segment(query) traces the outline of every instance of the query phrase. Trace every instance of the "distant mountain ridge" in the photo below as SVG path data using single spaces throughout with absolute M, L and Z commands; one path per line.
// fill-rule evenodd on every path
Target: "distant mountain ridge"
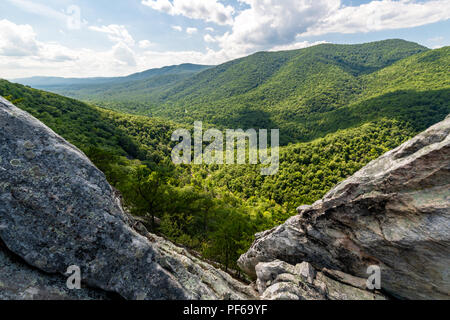
M 136 192 L 140 167 L 164 176 L 167 181 L 162 187 L 169 192 L 160 197 L 161 208 L 167 208 L 155 215 L 161 219 L 162 233 L 175 242 L 200 251 L 213 260 L 233 268 L 240 254 L 250 246 L 252 235 L 284 222 L 299 204 L 310 204 L 319 199 L 336 184 L 355 172 L 374 159 L 445 117 L 450 111 L 450 78 L 448 72 L 450 61 L 450 48 L 430 50 L 412 43 L 395 41 L 352 46 L 325 45 L 302 50 L 281 52 L 273 54 L 261 53 L 193 74 L 179 72 L 111 85 L 85 85 L 83 90 L 76 91 L 77 85 L 67 86 L 65 90 L 87 97 L 82 100 L 95 103 L 88 104 L 69 98 L 0 80 L 0 94 L 20 108 L 30 113 L 86 153 L 91 160 L 106 176 L 112 185 L 122 192 L 125 200 L 138 216 L 149 211 L 142 206 L 143 201 Z M 278 175 L 261 177 L 258 166 L 195 166 L 170 168 L 170 154 L 175 144 L 170 137 L 175 128 L 191 128 L 193 120 L 203 120 L 205 128 L 212 125 L 219 128 L 279 128 L 281 133 L 280 166 Z M 149 114 L 153 117 L 129 115 L 98 108 L 94 104 L 131 113 Z M 231 235 L 226 254 L 222 248 L 224 235 Z M 205 211 L 212 218 L 205 229 Z
M 127 113 L 160 117 L 188 124 L 198 121 L 220 128 L 280 128 L 282 144 L 310 141 L 341 129 L 352 127 L 389 115 L 393 119 L 410 123 L 418 130 L 422 130 L 436 122 L 442 120 L 442 115 L 449 112 L 450 81 L 448 75 L 450 51 L 448 47 L 432 50 L 415 43 L 397 39 L 352 45 L 325 44 L 298 50 L 274 52 L 261 52 L 212 67 L 192 65 L 183 65 L 151 70 L 99 84 L 78 84 L 43 87 L 39 88 L 74 98 L 106 108 Z
M 13 79 L 10 81 L 17 83 L 34 87 L 38 89 L 42 89 L 50 87 L 68 86 L 75 85 L 89 85 L 108 84 L 120 82 L 126 82 L 136 80 L 147 79 L 152 77 L 173 74 L 193 73 L 205 70 L 212 66 L 185 63 L 185 64 L 167 66 L 160 68 L 154 68 L 140 72 L 131 74 L 127 76 L 117 77 L 102 77 L 80 78 L 51 77 L 39 76 Z
M 85 84 L 104 83 L 108 82 L 113 81 L 114 78 L 101 77 L 85 78 L 71 78 L 57 77 L 37 76 L 32 77 L 24 78 L 11 79 L 11 82 L 18 83 L 23 85 L 27 85 L 35 88 L 68 85 L 81 84 Z

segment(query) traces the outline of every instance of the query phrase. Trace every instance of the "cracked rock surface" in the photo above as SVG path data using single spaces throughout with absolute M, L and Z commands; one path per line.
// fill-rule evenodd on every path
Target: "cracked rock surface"
M 99 290 L 84 288 L 80 290 L 69 290 L 66 285 L 66 277 L 55 275 L 51 276 L 41 271 L 26 264 L 20 259 L 0 246 L 0 300 L 95 300 L 103 300 L 111 298 L 106 293 Z

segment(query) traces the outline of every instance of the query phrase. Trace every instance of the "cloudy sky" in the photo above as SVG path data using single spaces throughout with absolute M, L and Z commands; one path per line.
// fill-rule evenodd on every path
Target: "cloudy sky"
M 9 79 L 39 75 L 73 77 L 112 76 L 124 75 L 152 68 L 183 63 L 217 64 L 262 50 L 281 50 L 301 48 L 324 42 L 341 43 L 359 43 L 392 38 L 400 38 L 416 42 L 431 48 L 438 48 L 450 44 L 450 0 L 274 0 L 35 0 L 0 0 L 0 77 Z

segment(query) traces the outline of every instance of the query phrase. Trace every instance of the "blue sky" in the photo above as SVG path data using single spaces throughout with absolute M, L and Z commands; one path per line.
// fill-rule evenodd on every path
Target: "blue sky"
M 0 77 L 7 79 L 40 75 L 73 77 L 114 76 L 124 75 L 156 67 L 187 62 L 205 64 L 217 64 L 263 50 L 283 50 L 301 48 L 324 42 L 341 43 L 359 43 L 392 38 L 400 38 L 416 42 L 431 48 L 450 45 L 450 0 L 367 0 L 363 1 L 343 0 L 118 0 L 1 0 L 0 5 Z

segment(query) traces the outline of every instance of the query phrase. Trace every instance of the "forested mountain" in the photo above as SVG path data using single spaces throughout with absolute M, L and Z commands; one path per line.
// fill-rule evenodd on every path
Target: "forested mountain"
M 136 80 L 147 80 L 153 77 L 169 75 L 184 74 L 193 74 L 202 71 L 211 67 L 211 66 L 191 64 L 187 63 L 183 64 L 152 69 L 122 77 L 104 77 L 82 78 L 74 78 L 52 77 L 38 76 L 27 78 L 23 78 L 13 79 L 12 81 L 23 85 L 27 85 L 38 89 L 42 89 L 56 87 L 59 89 L 64 89 L 61 87 L 76 85 L 78 86 L 72 90 L 75 92 L 84 88 L 88 88 L 92 85 L 119 83 L 129 82 Z M 71 88 L 65 88 L 68 90 Z
M 102 102 L 101 105 L 115 109 L 121 109 L 128 112 L 137 113 L 147 106 L 152 103 L 151 97 L 155 91 L 163 90 L 175 83 L 191 77 L 197 73 L 210 68 L 210 66 L 190 64 L 179 65 L 147 70 L 143 72 L 133 74 L 123 77 L 97 78 L 78 78 L 37 77 L 18 79 L 12 81 L 35 88 L 42 89 L 61 94 L 88 102 Z M 150 115 L 149 111 L 140 113 Z
M 0 95 L 4 97 L 39 119 L 56 132 L 88 154 L 91 148 L 98 148 L 122 156 L 141 159 L 151 159 L 152 155 L 147 154 L 124 130 L 120 128 L 120 124 L 127 121 L 130 117 L 124 116 L 98 108 L 73 99 L 64 97 L 51 93 L 8 82 L 0 79 Z M 165 155 L 169 154 L 170 129 L 176 127 L 170 121 L 146 118 L 148 124 L 151 131 L 147 140 L 148 147 L 153 146 L 153 154 Z
M 198 74 L 188 83 L 187 81 L 168 91 L 165 98 L 169 102 L 163 102 L 158 110 L 152 111 L 157 115 L 190 123 L 196 120 L 203 120 L 219 127 L 232 128 L 280 128 L 282 143 L 305 141 L 309 141 L 340 129 L 348 128 L 387 114 L 391 117 L 410 121 L 419 120 L 422 130 L 431 123 L 424 120 L 440 113 L 446 113 L 448 109 L 435 111 L 445 105 L 449 99 L 449 82 L 448 78 L 449 48 L 430 51 L 411 43 L 393 40 L 376 43 L 351 46 L 323 45 L 291 52 L 257 54 L 240 61 L 234 61 L 221 73 L 219 67 Z M 250 69 L 259 63 L 252 64 L 247 61 L 270 59 L 276 56 L 285 59 L 281 67 L 268 71 L 266 65 L 275 65 L 261 62 L 266 67 Z M 235 72 L 242 71 L 235 81 L 226 82 L 223 78 L 233 78 L 225 75 L 232 70 L 235 63 L 242 64 L 237 66 Z M 246 80 L 253 76 L 261 80 L 261 84 Z M 206 75 L 216 80 L 201 82 Z M 288 59 L 285 55 L 295 55 Z M 443 119 L 434 118 L 431 122 Z M 197 86 L 197 80 L 203 84 Z
M 192 81 L 186 81 L 169 90 L 162 97 L 163 101 L 190 107 L 197 110 L 199 106 L 212 103 L 218 106 L 229 100 L 244 105 L 256 105 L 271 106 L 282 102 L 292 96 L 310 98 L 318 94 L 328 92 L 336 96 L 336 88 L 353 90 L 359 87 L 354 84 L 356 76 L 369 73 L 378 70 L 406 57 L 428 49 L 413 43 L 399 40 L 388 40 L 386 41 L 357 45 L 343 45 L 325 44 L 298 50 L 279 52 L 262 52 L 240 59 L 229 62 L 201 73 L 193 77 Z M 318 88 L 322 83 L 327 86 L 323 88 Z M 341 102 L 338 96 L 335 102 Z
M 170 134 L 178 125 L 165 120 L 122 114 L 87 105 L 72 99 L 10 83 L 2 80 L 0 84 L 0 94 L 12 101 L 18 106 L 34 115 L 84 151 L 88 156 L 106 175 L 110 183 L 122 192 L 126 204 L 134 215 L 142 217 L 154 232 L 159 232 L 177 242 L 199 251 L 204 255 L 229 267 L 234 267 L 238 256 L 248 248 L 255 233 L 279 224 L 295 213 L 294 208 L 300 203 L 310 203 L 318 199 L 335 184 L 356 171 L 368 162 L 412 136 L 415 130 L 405 124 L 385 119 L 356 128 L 337 132 L 331 136 L 308 143 L 301 143 L 282 148 L 280 152 L 281 161 L 279 174 L 272 177 L 264 177 L 259 174 L 258 166 L 245 165 L 235 166 L 188 166 L 176 167 L 172 165 L 169 158 L 171 147 Z M 153 216 L 162 221 L 153 225 Z
M 214 67 L 195 74 L 176 72 L 128 82 L 81 87 L 74 85 L 48 89 L 108 108 L 130 113 L 157 116 L 187 124 L 200 120 L 220 128 L 279 128 L 281 132 L 281 143 L 285 145 L 291 142 L 307 142 L 338 130 L 360 125 L 369 120 L 385 116 L 404 121 L 415 122 L 414 126 L 423 129 L 443 118 L 439 115 L 447 112 L 446 104 L 449 99 L 449 81 L 446 75 L 449 62 L 449 48 L 430 50 L 417 44 L 401 40 L 388 40 L 357 45 L 342 45 L 326 44 L 304 49 L 280 52 L 261 52 Z
M 360 45 L 324 45 L 293 51 L 259 53 L 215 67 L 188 65 L 152 70 L 113 82 L 93 85 L 81 84 L 61 85 L 50 89 L 81 98 L 88 103 L 0 80 L 0 94 L 37 118 L 84 151 L 105 174 L 112 185 L 120 190 L 130 211 L 146 220 L 150 228 L 229 267 L 234 267 L 238 256 L 248 248 L 255 233 L 279 224 L 295 213 L 295 206 L 311 203 L 321 198 L 328 190 L 372 160 L 450 114 L 450 47 L 432 50 L 398 39 Z M 170 153 L 174 144 L 169 137 L 176 128 L 191 128 L 194 120 L 222 128 L 279 128 L 283 146 L 280 150 L 280 170 L 276 176 L 261 176 L 258 166 L 250 165 L 174 166 L 170 160 Z M 105 108 L 152 116 L 132 115 L 109 110 Z
M 91 85 L 115 81 L 113 80 L 117 78 L 109 77 L 77 78 L 50 77 L 43 76 L 33 76 L 35 77 L 23 78 L 11 79 L 12 82 L 33 87 L 38 89 L 43 88 L 49 88 L 62 86 L 83 85 Z

